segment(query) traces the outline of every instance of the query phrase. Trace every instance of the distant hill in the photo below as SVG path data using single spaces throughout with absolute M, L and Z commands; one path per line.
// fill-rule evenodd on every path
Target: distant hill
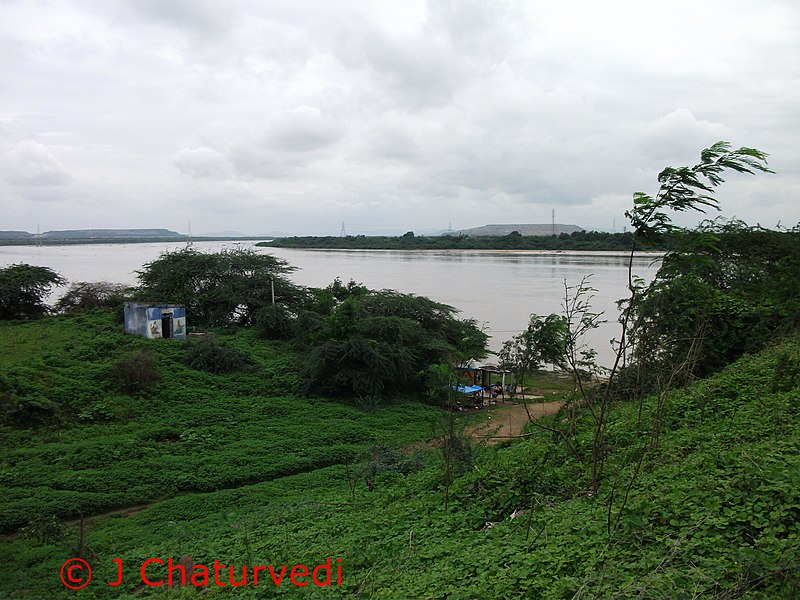
M 105 239 L 128 238 L 184 238 L 186 236 L 177 232 L 165 229 L 87 229 L 85 230 L 72 230 L 50 231 L 45 232 L 38 236 L 42 240 L 63 239 Z
M 512 232 L 516 231 L 525 236 L 548 236 L 553 234 L 558 235 L 562 233 L 571 234 L 577 232 L 585 231 L 584 228 L 575 225 L 567 224 L 490 224 L 479 227 L 464 229 L 451 233 L 451 235 L 463 235 L 475 237 L 482 236 L 500 236 L 507 235 Z
M 166 229 L 88 229 L 84 230 L 53 230 L 38 234 L 20 231 L 0 231 L 0 245 L 67 244 L 156 242 L 163 241 L 184 241 L 188 236 Z
M 0 230 L 0 239 L 17 240 L 22 240 L 32 238 L 33 234 L 23 231 L 18 231 Z
M 88 229 L 84 230 L 60 230 L 49 231 L 39 234 L 34 234 L 22 231 L 0 231 L 0 245 L 60 245 L 106 243 L 142 243 L 165 242 L 181 242 L 189 240 L 189 236 L 167 229 Z M 191 239 L 195 241 L 239 241 L 272 239 L 275 235 L 246 236 L 242 235 L 194 235 Z

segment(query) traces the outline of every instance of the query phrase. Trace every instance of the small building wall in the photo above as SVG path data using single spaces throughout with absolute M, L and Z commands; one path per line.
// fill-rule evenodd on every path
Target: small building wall
M 186 310 L 182 305 L 134 303 L 125 303 L 124 311 L 125 331 L 151 339 L 169 338 L 184 339 L 187 335 Z

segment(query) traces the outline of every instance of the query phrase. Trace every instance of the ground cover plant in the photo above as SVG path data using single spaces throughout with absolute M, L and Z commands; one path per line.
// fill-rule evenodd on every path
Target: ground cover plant
M 329 556 L 343 558 L 344 580 L 341 588 L 258 587 L 146 588 L 131 573 L 122 589 L 91 585 L 73 595 L 77 598 L 196 597 L 258 598 L 273 595 L 309 595 L 313 597 L 598 598 L 744 597 L 769 599 L 794 597 L 800 586 L 800 395 L 795 375 L 800 365 L 800 340 L 796 337 L 753 356 L 746 356 L 717 375 L 669 395 L 666 425 L 658 449 L 649 453 L 632 482 L 634 459 L 650 439 L 634 404 L 624 405 L 610 415 L 608 440 L 613 449 L 607 460 L 608 477 L 594 496 L 586 495 L 591 474 L 568 455 L 559 439 L 540 429 L 524 442 L 484 449 L 474 467 L 453 481 L 448 509 L 443 507 L 440 458 L 434 448 L 410 470 L 386 469 L 376 474 L 372 492 L 362 480 L 351 494 L 347 469 L 340 465 L 233 489 L 184 495 L 138 510 L 93 520 L 84 526 L 84 542 L 99 581 L 112 581 L 116 575 L 111 557 L 123 556 L 126 564 L 136 565 L 150 557 L 190 557 L 194 563 L 256 564 L 317 563 Z M 28 590 L 28 597 L 56 597 L 60 582 L 47 578 L 76 547 L 80 525 L 71 520 L 49 535 L 32 532 L 4 541 L 0 558 L 19 567 L 2 583 L 4 592 Z M 657 410 L 658 397 L 650 396 L 643 405 L 646 415 Z M 575 441 L 586 449 L 592 444 L 588 433 Z
M 231 373 L 210 373 L 185 364 L 187 351 L 195 361 L 194 346 L 178 341 L 150 341 L 123 334 L 111 311 L 95 311 L 72 316 L 50 317 L 32 323 L 0 325 L 0 405 L 2 409 L 0 478 L 4 501 L 0 509 L 0 530 L 9 531 L 46 517 L 70 518 L 189 492 L 219 490 L 348 461 L 375 442 L 406 444 L 428 433 L 435 408 L 417 403 L 398 404 L 370 413 L 348 405 L 299 395 L 298 357 L 282 342 L 259 340 L 247 329 L 217 336 L 226 349 L 225 355 L 248 356 L 248 368 Z M 145 358 L 158 368 L 159 377 L 143 386 Z

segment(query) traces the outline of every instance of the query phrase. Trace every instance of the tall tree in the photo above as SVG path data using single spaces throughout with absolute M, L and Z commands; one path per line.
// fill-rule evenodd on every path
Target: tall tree
M 45 304 L 45 300 L 54 287 L 65 285 L 67 280 L 48 267 L 34 266 L 27 264 L 16 264 L 0 269 L 0 319 L 27 319 L 38 318 L 44 315 L 49 311 L 49 307 Z
M 192 322 L 204 325 L 215 326 L 233 324 L 250 325 L 260 309 L 272 304 L 274 291 L 275 303 L 290 307 L 305 295 L 304 289 L 292 283 L 286 276 L 296 269 L 284 261 L 271 255 L 258 253 L 249 249 L 228 249 L 213 253 L 202 253 L 188 248 L 173 252 L 166 252 L 137 272 L 141 286 L 140 295 L 149 300 L 186 305 Z

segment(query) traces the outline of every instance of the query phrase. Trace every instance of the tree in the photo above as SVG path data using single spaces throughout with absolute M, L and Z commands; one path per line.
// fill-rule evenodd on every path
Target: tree
M 336 396 L 352 394 L 371 403 L 389 391 L 406 391 L 423 388 L 423 373 L 431 364 L 456 362 L 450 360 L 459 351 L 477 357 L 484 356 L 487 337 L 472 320 L 457 319 L 457 310 L 424 297 L 402 294 L 391 290 L 369 291 L 360 286 L 349 286 L 352 294 L 345 297 L 326 315 L 320 327 L 309 334 L 308 344 L 311 348 L 305 376 L 307 390 Z
M 634 207 L 625 213 L 634 228 L 634 236 L 628 265 L 630 297 L 621 302 L 623 331 L 618 354 L 610 376 L 612 381 L 620 363 L 630 356 L 638 361 L 638 369 L 644 369 L 649 357 L 656 353 L 664 355 L 664 348 L 654 341 L 651 313 L 653 297 L 660 296 L 662 303 L 666 298 L 663 294 L 663 275 L 668 273 L 690 246 L 695 258 L 707 264 L 708 256 L 701 258 L 702 253 L 713 252 L 718 238 L 710 231 L 691 234 L 672 224 L 667 209 L 676 212 L 693 211 L 704 212 L 709 208 L 719 210 L 719 200 L 714 196 L 715 188 L 724 182 L 722 175 L 726 170 L 750 174 L 758 172 L 773 173 L 766 166 L 767 154 L 756 149 L 744 147 L 732 151 L 729 143 L 721 141 L 701 152 L 701 162 L 692 167 L 667 167 L 658 176 L 660 187 L 655 197 L 640 192 L 634 193 Z M 667 253 L 655 280 L 648 287 L 634 280 L 632 273 L 632 261 L 638 243 L 658 240 L 668 235 L 683 240 L 679 248 Z M 683 325 L 689 324 L 691 331 L 683 326 L 681 333 L 689 344 L 679 358 L 674 352 L 669 370 L 694 359 L 686 353 L 696 351 L 698 336 L 705 335 L 700 313 L 687 313 L 682 316 Z M 676 300 L 692 297 L 707 299 L 714 291 L 699 281 L 683 280 L 681 291 L 675 285 Z
M 532 313 L 526 330 L 510 339 L 505 341 L 498 356 L 502 367 L 508 369 L 513 373 L 515 385 L 522 386 L 524 391 L 524 381 L 527 374 L 549 364 L 562 368 L 566 367 L 567 341 L 568 330 L 567 323 L 562 316 L 551 314 L 544 318 Z
M 67 280 L 50 268 L 25 264 L 16 264 L 0 269 L 0 319 L 32 319 L 41 317 L 49 312 L 49 308 L 44 301 L 50 293 L 53 287 L 66 285 Z
M 740 221 L 727 222 L 717 220 L 703 223 L 697 231 L 683 235 L 679 246 L 665 257 L 655 278 L 633 307 L 637 329 L 635 333 L 637 365 L 643 369 L 646 378 L 640 377 L 647 389 L 653 386 L 655 377 L 683 361 L 692 348 L 691 363 L 687 365 L 686 375 L 706 376 L 722 368 L 746 352 L 756 352 L 782 332 L 794 330 L 800 323 L 800 293 L 796 284 L 800 274 L 800 230 L 774 231 L 748 226 Z
M 639 398 L 639 413 L 641 417 L 643 395 L 642 374 L 652 356 L 671 356 L 655 379 L 657 405 L 650 431 L 650 440 L 640 453 L 629 488 L 648 450 L 658 444 L 666 395 L 682 374 L 691 369 L 705 333 L 706 316 L 701 309 L 687 315 L 679 304 L 695 297 L 703 304 L 717 293 L 714 284 L 699 279 L 683 280 L 666 295 L 659 278 L 649 286 L 633 276 L 633 261 L 637 248 L 643 245 L 660 244 L 685 232 L 671 222 L 669 212 L 704 211 L 709 208 L 718 209 L 720 204 L 714 195 L 716 188 L 724 182 L 723 173 L 730 170 L 740 173 L 772 172 L 766 167 L 766 154 L 756 149 L 744 147 L 734 151 L 727 142 L 721 141 L 702 151 L 699 164 L 689 167 L 667 167 L 658 175 L 659 191 L 653 196 L 640 192 L 634 193 L 632 209 L 625 212 L 634 229 L 628 264 L 628 298 L 621 301 L 621 337 L 615 343 L 616 355 L 605 385 L 587 385 L 596 369 L 592 352 L 580 350 L 576 342 L 585 332 L 597 326 L 600 316 L 591 309 L 591 289 L 584 280 L 577 287 L 565 289 L 565 314 L 568 332 L 568 364 L 576 383 L 580 403 L 590 415 L 592 426 L 591 467 L 591 494 L 597 494 L 602 477 L 604 461 L 608 449 L 605 439 L 608 416 L 613 407 L 614 394 L 620 389 L 617 383 L 621 371 L 627 379 L 634 381 L 633 396 Z M 672 316 L 677 318 L 656 334 L 652 326 L 661 307 L 674 303 L 679 308 Z M 721 310 L 739 316 L 748 314 L 749 307 L 729 297 Z M 717 237 L 702 232 L 693 238 L 696 246 L 712 250 Z M 783 259 L 781 285 L 787 289 L 794 268 Z M 678 352 L 660 347 L 666 341 L 678 341 L 684 343 Z M 667 251 L 663 264 L 668 269 L 676 263 L 678 255 Z M 570 427 L 570 436 L 555 428 L 568 445 L 575 421 L 571 416 L 567 421 Z M 669 337 L 676 322 L 680 327 L 680 339 Z M 701 270 L 708 261 L 704 259 L 695 266 Z M 794 300 L 783 309 L 788 313 L 788 306 L 798 307 Z
M 189 249 L 163 253 L 158 259 L 145 265 L 137 274 L 142 286 L 139 294 L 150 301 L 167 302 L 185 305 L 194 323 L 211 326 L 235 324 L 251 325 L 260 309 L 274 303 L 290 307 L 302 300 L 307 292 L 293 283 L 285 276 L 296 269 L 284 261 L 271 255 L 257 253 L 251 249 L 226 249 L 216 253 L 202 253 Z
M 71 284 L 67 292 L 58 301 L 55 306 L 55 311 L 66 313 L 72 313 L 95 308 L 119 308 L 132 293 L 132 288 L 124 285 L 106 282 L 76 282 Z

